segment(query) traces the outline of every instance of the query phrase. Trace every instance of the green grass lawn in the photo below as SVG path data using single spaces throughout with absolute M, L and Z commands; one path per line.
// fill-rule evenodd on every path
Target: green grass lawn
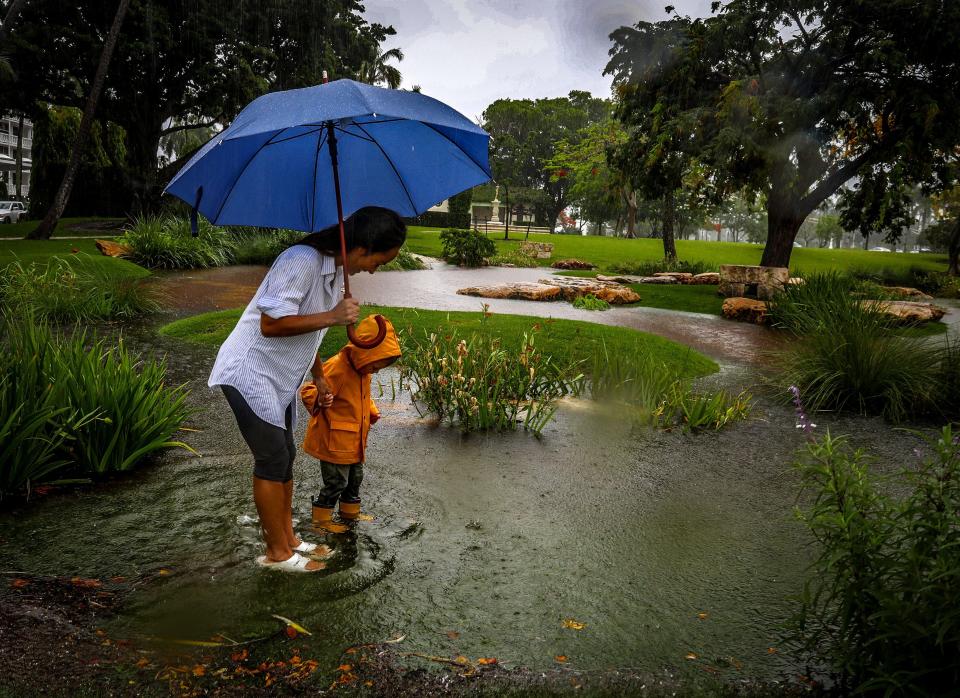
M 71 218 L 63 218 L 59 221 L 53 236 L 82 237 L 89 237 L 94 238 L 115 236 L 120 232 L 114 228 L 123 223 L 125 219 L 115 218 L 91 217 L 75 217 Z M 37 220 L 23 220 L 14 224 L 0 225 L 0 238 L 22 238 L 34 229 L 40 221 Z
M 724 298 L 717 295 L 717 285 L 647 284 L 631 284 L 630 287 L 641 296 L 641 301 L 629 307 L 648 307 L 716 315 L 720 315 Z M 557 274 L 563 276 L 574 276 L 593 279 L 598 273 L 594 271 L 566 271 Z
M 869 270 L 878 273 L 884 269 L 905 274 L 913 267 L 934 271 L 946 271 L 946 255 L 928 253 L 916 254 L 872 252 L 854 249 L 794 248 L 791 258 L 791 270 L 795 272 L 813 272 L 833 269 L 842 271 Z M 662 240 L 656 239 L 627 239 L 590 236 L 531 234 L 530 241 L 553 243 L 554 247 L 552 259 L 538 261 L 543 266 L 548 266 L 554 259 L 577 258 L 593 263 L 603 270 L 617 263 L 661 260 L 663 256 Z M 762 246 L 745 243 L 731 243 L 681 240 L 676 243 L 679 258 L 685 261 L 700 261 L 717 271 L 720 264 L 758 265 L 762 254 Z M 408 246 L 412 252 L 439 258 L 441 251 L 438 229 L 411 226 L 408 230 Z M 508 252 L 522 242 L 522 234 L 516 234 L 516 238 L 503 242 L 501 234 L 490 233 L 490 238 L 494 240 L 500 254 Z
M 449 312 L 375 306 L 364 306 L 364 312 L 381 313 L 390 318 L 399 332 L 409 332 L 416 337 L 423 337 L 425 333 L 448 333 L 456 329 L 463 336 L 476 332 L 501 338 L 505 344 L 516 344 L 524 332 L 537 328 L 537 345 L 561 364 L 582 359 L 588 363 L 604 345 L 611 354 L 626 356 L 648 351 L 653 358 L 691 377 L 709 374 L 718 370 L 717 364 L 696 351 L 670 340 L 626 328 L 601 325 L 582 321 L 554 320 L 496 313 L 484 321 L 481 312 Z M 224 341 L 242 313 L 242 308 L 203 314 L 173 322 L 160 329 L 162 335 L 216 347 Z M 333 327 L 325 336 L 320 352 L 325 358 L 335 353 L 347 342 L 344 327 Z
M 114 275 L 135 278 L 148 276 L 150 272 L 146 269 L 126 260 L 103 256 L 97 249 L 94 240 L 53 240 L 39 241 L 17 240 L 0 240 L 0 270 L 17 259 L 26 264 L 32 262 L 47 262 L 53 257 L 60 257 L 68 260 L 82 258 L 86 263 L 107 269 Z

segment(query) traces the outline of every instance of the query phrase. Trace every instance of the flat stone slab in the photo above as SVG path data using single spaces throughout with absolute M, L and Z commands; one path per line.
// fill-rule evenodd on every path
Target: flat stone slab
M 895 287 L 884 287 L 884 291 L 894 296 L 898 299 L 914 301 L 932 301 L 933 297 L 915 288 L 894 286 Z
M 880 300 L 866 300 L 861 302 L 866 306 L 883 313 L 893 319 L 897 324 L 910 325 L 922 324 L 940 321 L 946 313 L 946 309 L 927 302 Z
M 525 282 L 515 282 L 511 283 L 497 284 L 462 288 L 457 290 L 457 294 L 462 295 L 475 296 L 487 298 L 514 299 L 538 301 L 553 301 L 561 298 L 561 290 L 559 286 L 541 283 Z
M 695 285 L 718 285 L 720 282 L 720 277 L 719 272 L 707 272 L 694 275 L 687 283 Z
M 555 261 L 551 264 L 551 268 L 567 270 L 588 270 L 596 268 L 594 264 L 578 259 L 571 258 L 569 259 Z
M 640 301 L 640 296 L 631 289 L 618 283 L 605 282 L 594 279 L 574 277 L 555 277 L 548 279 L 539 279 L 540 284 L 554 285 L 560 288 L 562 296 L 565 300 L 572 301 L 579 297 L 591 294 L 613 305 L 633 303 Z
M 105 256 L 121 258 L 127 256 L 130 252 L 130 248 L 122 244 L 119 244 L 109 240 L 96 239 L 95 242 L 97 249 Z
M 651 276 L 613 275 L 605 275 L 597 274 L 596 280 L 602 282 L 624 284 L 639 284 L 643 283 L 650 284 L 676 284 L 681 282 L 674 277 L 667 276 L 663 277 Z

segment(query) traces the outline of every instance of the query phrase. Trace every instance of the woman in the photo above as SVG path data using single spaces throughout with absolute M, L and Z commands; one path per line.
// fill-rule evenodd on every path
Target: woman
M 338 226 L 308 236 L 278 256 L 232 332 L 220 349 L 207 384 L 221 387 L 254 458 L 253 494 L 267 551 L 257 563 L 284 571 L 312 572 L 323 568 L 323 564 L 300 554 L 321 552 L 316 545 L 299 540 L 292 528 L 293 464 L 296 452 L 293 437 L 296 421 L 295 399 L 309 369 L 320 394 L 330 398 L 320 363 L 314 361 L 327 327 L 352 324 L 358 319 L 359 302 L 353 298 L 343 299 L 343 261 L 340 250 Z M 406 227 L 395 211 L 369 206 L 356 212 L 344 223 L 349 273 L 372 272 L 395 258 L 406 237 Z

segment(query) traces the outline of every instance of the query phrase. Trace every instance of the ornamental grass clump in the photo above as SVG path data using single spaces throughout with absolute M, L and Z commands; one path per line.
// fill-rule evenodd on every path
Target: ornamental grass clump
M 914 450 L 917 460 L 902 470 L 893 482 L 879 482 L 871 467 L 872 459 L 861 450 L 853 450 L 844 438 L 827 435 L 811 441 L 805 458 L 797 466 L 801 476 L 804 496 L 811 500 L 796 513 L 812 535 L 815 555 L 791 625 L 790 641 L 815 664 L 828 667 L 838 694 L 944 695 L 943 691 L 960 685 L 960 544 L 960 435 L 946 426 L 937 437 L 928 439 L 926 448 Z
M 86 478 L 129 469 L 151 454 L 168 447 L 186 445 L 171 439 L 189 415 L 184 387 L 166 387 L 164 362 L 143 360 L 127 351 L 121 342 L 88 339 L 84 332 L 63 337 L 43 325 L 35 325 L 31 320 L 0 318 L 0 340 L 4 350 L 0 355 L 0 494 L 22 493 L 36 483 L 67 478 Z
M 278 255 L 292 245 L 304 238 L 305 234 L 298 231 L 279 229 L 260 229 L 238 228 L 229 232 L 233 237 L 234 252 L 231 264 L 244 265 L 271 265 Z
M 602 311 L 609 310 L 611 306 L 608 302 L 591 294 L 585 294 L 585 295 L 577 297 L 572 304 L 575 308 L 593 311 Z
M 126 258 L 142 266 L 153 269 L 183 269 L 217 267 L 233 263 L 237 241 L 228 230 L 211 224 L 202 218 L 199 222 L 198 237 L 192 237 L 189 220 L 169 215 L 160 217 L 146 217 L 137 219 L 134 224 L 117 242 L 128 247 L 130 251 Z
M 403 271 L 422 270 L 428 267 L 416 256 L 410 252 L 405 243 L 400 249 L 396 258 L 387 264 L 379 267 L 379 271 Z
M 5 267 L 0 283 L 0 306 L 43 319 L 59 322 L 76 322 L 135 317 L 156 312 L 161 308 L 157 294 L 139 279 L 113 275 L 107 267 L 89 262 L 86 258 L 77 256 L 69 259 L 54 257 L 46 263 L 33 262 L 26 265 L 18 260 Z
M 949 366 L 948 352 L 942 347 L 922 339 L 896 336 L 894 321 L 854 294 L 856 281 L 836 273 L 810 275 L 804 284 L 792 287 L 775 297 L 769 307 L 773 325 L 788 332 L 794 338 L 781 353 L 780 360 L 784 385 L 796 385 L 804 394 L 809 410 L 850 410 L 866 414 L 882 414 L 891 421 L 900 422 L 912 415 L 940 412 L 944 405 L 942 379 Z
M 500 340 L 479 333 L 463 340 L 455 332 L 445 336 L 431 334 L 421 339 L 405 337 L 401 380 L 409 384 L 414 403 L 421 414 L 429 414 L 458 426 L 465 432 L 495 429 L 501 431 L 523 428 L 539 436 L 555 413 L 557 400 L 571 391 L 570 384 L 580 378 L 567 369 L 557 366 L 549 356 L 543 355 L 535 345 L 535 334 L 524 334 L 517 348 L 505 346 Z

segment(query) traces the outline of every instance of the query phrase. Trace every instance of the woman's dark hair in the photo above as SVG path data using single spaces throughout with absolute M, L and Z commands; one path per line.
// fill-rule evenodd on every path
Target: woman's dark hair
M 348 251 L 361 246 L 369 253 L 380 253 L 400 247 L 406 239 L 406 225 L 400 216 L 392 210 L 380 207 L 371 206 L 360 209 L 344 221 L 344 228 L 346 247 Z M 339 225 L 333 225 L 321 231 L 310 234 L 297 243 L 310 246 L 323 254 L 331 256 L 340 253 Z

